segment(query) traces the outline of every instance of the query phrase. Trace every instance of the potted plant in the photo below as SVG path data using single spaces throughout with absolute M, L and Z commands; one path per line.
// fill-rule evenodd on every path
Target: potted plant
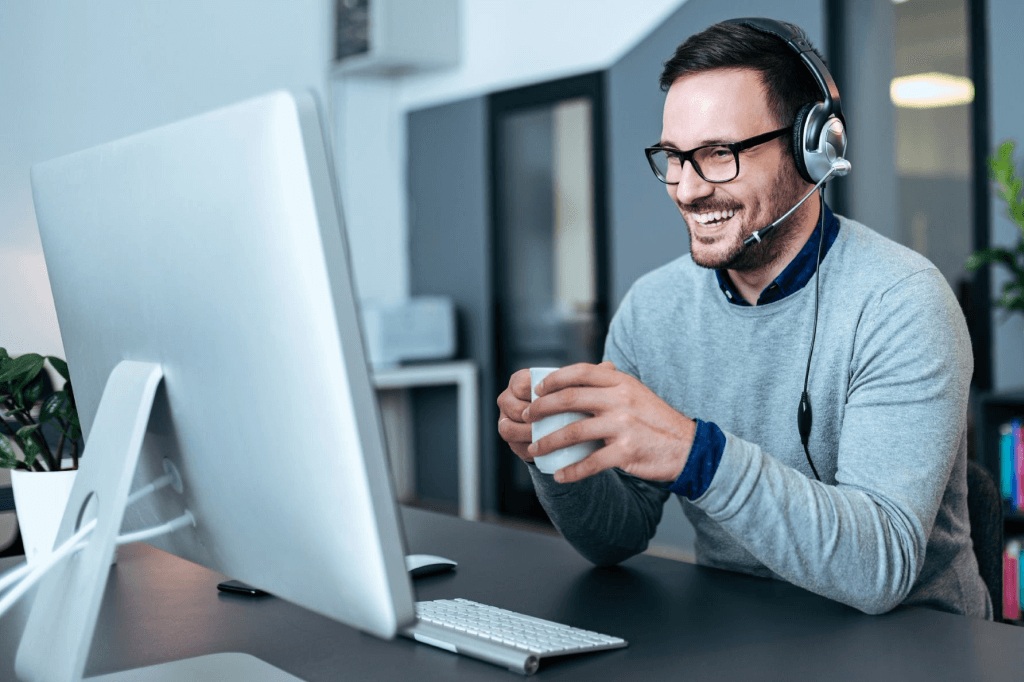
M 1024 179 L 1017 175 L 1013 162 L 1014 141 L 1007 141 L 1000 145 L 996 153 L 988 159 L 990 177 L 997 183 L 997 195 L 1007 203 L 1008 215 L 1021 231 L 1021 239 L 1013 249 L 1001 248 L 990 248 L 978 251 L 971 255 L 966 263 L 966 269 L 973 271 L 988 263 L 998 263 L 1008 269 L 1012 276 L 1003 286 L 1000 296 L 993 304 L 1006 310 L 1008 316 L 1015 312 L 1024 313 L 1024 201 L 1021 197 L 1021 193 L 1024 188 Z
M 4 348 L 0 348 L 0 467 L 12 469 L 11 477 L 19 523 L 27 559 L 33 561 L 50 550 L 66 505 L 78 466 L 78 459 L 82 449 L 82 433 L 66 363 L 59 358 L 27 353 L 12 359 Z M 65 380 L 63 387 L 55 391 L 46 368 L 47 363 Z

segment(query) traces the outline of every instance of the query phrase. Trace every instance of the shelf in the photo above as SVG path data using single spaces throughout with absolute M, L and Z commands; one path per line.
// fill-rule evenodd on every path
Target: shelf
M 1004 522 L 1009 523 L 1024 525 L 1024 511 L 1012 508 L 1008 504 L 1004 504 Z
M 979 394 L 974 401 L 975 436 L 974 441 L 977 461 L 991 473 L 997 484 L 1000 480 L 999 443 L 999 427 L 1014 418 L 1024 417 L 1024 392 Z M 1008 521 L 1024 521 L 1024 514 L 1006 506 L 1006 517 Z

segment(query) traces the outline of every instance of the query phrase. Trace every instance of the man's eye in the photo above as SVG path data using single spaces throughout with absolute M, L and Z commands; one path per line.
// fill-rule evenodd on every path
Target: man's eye
M 714 159 L 721 160 L 732 157 L 732 151 L 725 147 L 719 147 L 711 149 L 709 156 Z

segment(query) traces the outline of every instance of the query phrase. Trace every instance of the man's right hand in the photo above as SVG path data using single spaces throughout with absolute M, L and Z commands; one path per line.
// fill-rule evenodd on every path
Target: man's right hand
M 532 429 L 531 424 L 525 422 L 522 416 L 523 410 L 530 405 L 531 395 L 531 385 L 529 369 L 520 369 L 511 376 L 508 387 L 498 396 L 497 403 L 499 409 L 498 434 L 505 440 L 516 455 L 526 462 L 533 462 L 533 457 L 526 451 L 532 440 Z

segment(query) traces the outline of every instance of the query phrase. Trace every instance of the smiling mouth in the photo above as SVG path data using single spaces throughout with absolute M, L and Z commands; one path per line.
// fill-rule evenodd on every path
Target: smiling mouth
M 691 213 L 692 218 L 703 226 L 718 226 L 725 223 L 735 216 L 737 210 L 733 209 L 722 211 L 713 211 L 702 213 Z

